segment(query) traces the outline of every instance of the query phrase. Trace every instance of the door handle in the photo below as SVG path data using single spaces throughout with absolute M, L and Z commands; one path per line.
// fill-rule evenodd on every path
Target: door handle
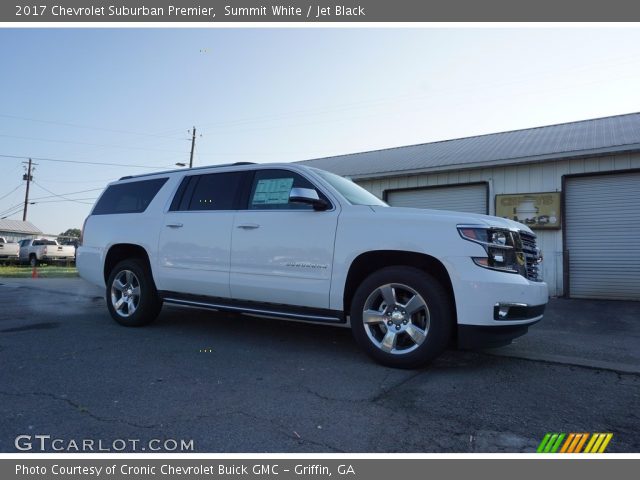
M 237 228 L 246 229 L 255 229 L 260 227 L 260 225 L 259 224 L 251 223 L 246 223 L 248 224 L 243 224 L 237 225 L 236 229 Z
M 181 223 L 170 223 L 165 225 L 167 226 L 165 227 L 174 228 L 179 228 L 183 227 L 183 224 Z

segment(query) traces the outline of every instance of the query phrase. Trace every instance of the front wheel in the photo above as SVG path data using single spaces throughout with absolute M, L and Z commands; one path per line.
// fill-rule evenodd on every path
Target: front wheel
M 424 271 L 410 267 L 387 267 L 372 274 L 364 280 L 357 290 L 352 301 L 350 314 L 352 331 L 357 342 L 370 356 L 380 363 L 388 366 L 402 368 L 414 368 L 425 364 L 441 353 L 447 346 L 451 337 L 453 321 L 448 294 L 436 279 Z
M 149 269 L 145 263 L 138 259 L 128 259 L 118 263 L 111 272 L 107 281 L 106 296 L 107 305 L 112 318 L 123 326 L 141 326 L 151 323 L 158 315 L 162 307 L 162 302 L 158 295 Z

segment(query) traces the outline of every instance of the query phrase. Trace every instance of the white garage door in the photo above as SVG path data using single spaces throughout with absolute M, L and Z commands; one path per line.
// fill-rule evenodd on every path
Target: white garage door
M 624 299 L 640 300 L 640 173 L 629 173 L 567 179 L 566 187 L 566 220 L 566 248 L 569 252 L 569 296 L 579 298 Z
M 470 185 L 463 185 L 443 187 L 428 188 L 391 191 L 387 193 L 387 203 L 393 206 L 406 207 L 424 208 L 486 214 L 488 210 L 487 207 L 487 184 L 472 184 Z

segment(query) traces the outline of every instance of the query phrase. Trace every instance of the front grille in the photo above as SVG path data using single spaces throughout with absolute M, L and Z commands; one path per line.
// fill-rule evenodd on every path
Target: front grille
M 522 244 L 522 249 L 525 257 L 526 267 L 526 278 L 532 281 L 542 281 L 539 262 L 540 252 L 536 244 L 536 236 L 531 233 L 523 231 L 519 231 Z

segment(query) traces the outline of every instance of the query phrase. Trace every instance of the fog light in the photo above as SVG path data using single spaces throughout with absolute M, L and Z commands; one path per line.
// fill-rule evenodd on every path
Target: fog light
M 500 305 L 498 308 L 498 318 L 502 320 L 507 318 L 508 316 L 510 307 L 506 305 Z

